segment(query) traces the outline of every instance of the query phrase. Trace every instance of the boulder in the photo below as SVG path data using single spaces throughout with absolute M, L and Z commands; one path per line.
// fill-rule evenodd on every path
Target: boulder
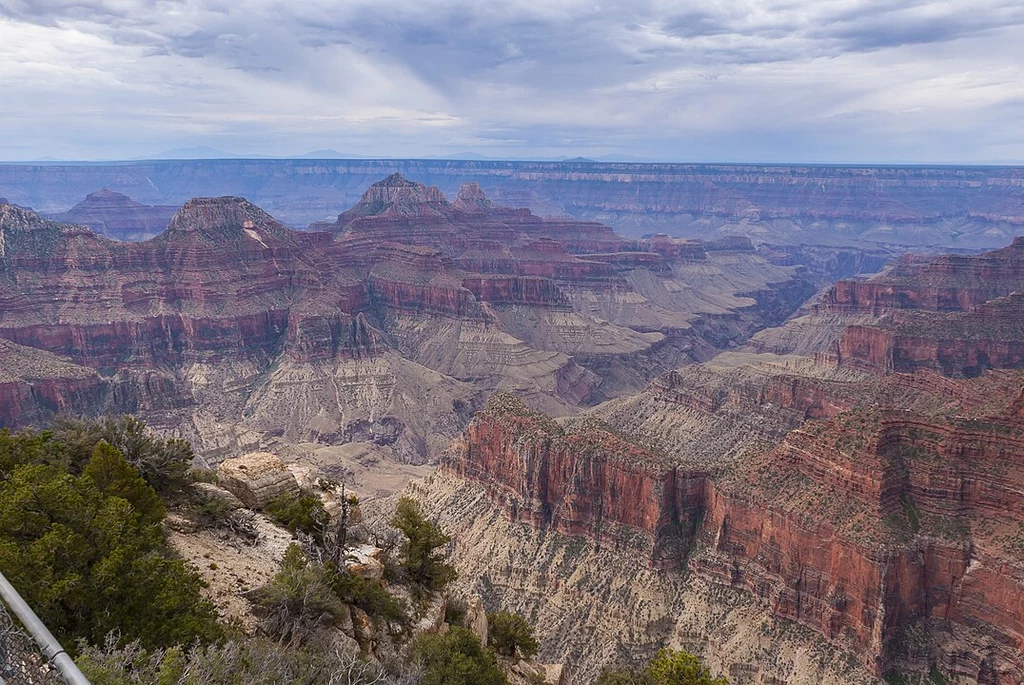
M 264 452 L 254 452 L 243 456 L 226 460 L 218 466 L 217 471 L 220 485 L 233 494 L 248 508 L 262 510 L 272 500 L 283 494 L 300 495 L 299 485 L 294 476 L 277 456 Z
M 466 625 L 480 640 L 485 647 L 488 645 L 489 627 L 486 612 L 481 598 L 477 595 L 473 595 L 467 602 Z
M 382 550 L 371 545 L 361 545 L 346 550 L 345 568 L 353 575 L 369 581 L 379 581 L 383 579 L 385 569 L 380 557 Z
M 445 625 L 445 619 L 447 608 L 447 599 L 443 596 L 437 596 L 432 599 L 423 607 L 422 614 L 415 624 L 414 629 L 417 632 L 441 632 Z
M 373 619 L 363 610 L 352 606 L 352 619 L 354 630 L 354 636 L 362 651 L 367 654 L 371 653 L 376 635 Z
M 192 484 L 192 490 L 196 497 L 204 503 L 216 500 L 224 502 L 232 509 L 238 509 L 244 506 L 243 502 L 231 492 L 214 484 L 201 482 Z
M 333 647 L 339 652 L 343 654 L 347 654 L 361 651 L 359 643 L 353 637 L 338 629 L 329 632 L 329 639 Z

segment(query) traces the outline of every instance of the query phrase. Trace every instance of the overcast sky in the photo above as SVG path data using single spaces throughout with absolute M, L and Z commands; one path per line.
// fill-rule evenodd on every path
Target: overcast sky
M 472 153 L 501 158 L 584 156 L 689 161 L 952 162 L 1024 162 L 1024 0 L 606 0 L 0 0 L 0 159 L 127 159 L 179 147 L 209 146 L 237 154 L 294 155 L 325 148 L 358 155 L 411 157 Z

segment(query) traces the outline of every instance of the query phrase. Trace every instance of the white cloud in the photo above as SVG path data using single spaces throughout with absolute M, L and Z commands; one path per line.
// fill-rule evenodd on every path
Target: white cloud
M 1024 112 L 1024 7 L 1018 0 L 880 0 L 588 1 L 378 0 L 0 0 L 0 129 L 0 157 L 129 157 L 170 147 L 209 145 L 243 153 L 287 154 L 328 147 L 359 153 L 411 156 L 470 151 L 499 155 L 615 154 L 708 159 L 955 161 L 1020 160 L 1021 139 L 1016 122 Z

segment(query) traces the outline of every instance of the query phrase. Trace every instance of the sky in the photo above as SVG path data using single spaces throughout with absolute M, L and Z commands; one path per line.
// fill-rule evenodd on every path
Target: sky
M 409 158 L 478 155 L 503 159 L 585 157 L 600 159 L 676 161 L 869 163 L 1024 163 L 1024 0 L 605 0 L 0 0 L 0 160 L 141 158 L 170 149 L 206 146 L 237 155 L 293 156 L 326 148 L 353 155 Z

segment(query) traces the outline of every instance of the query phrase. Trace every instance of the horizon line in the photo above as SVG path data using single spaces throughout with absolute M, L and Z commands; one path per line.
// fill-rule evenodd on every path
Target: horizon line
M 420 157 L 315 157 L 228 156 L 224 157 L 141 158 L 100 160 L 83 159 L 79 160 L 0 160 L 0 165 L 9 166 L 111 165 L 131 165 L 153 163 L 199 162 L 307 162 L 361 163 L 370 162 L 460 162 L 476 164 L 560 164 L 597 166 L 616 165 L 639 166 L 700 166 L 781 167 L 799 166 L 845 168 L 1024 168 L 1024 161 L 954 162 L 892 161 L 876 162 L 790 161 L 714 161 L 710 160 L 688 161 L 644 160 L 601 160 L 582 157 L 561 159 L 525 158 L 498 158 Z

